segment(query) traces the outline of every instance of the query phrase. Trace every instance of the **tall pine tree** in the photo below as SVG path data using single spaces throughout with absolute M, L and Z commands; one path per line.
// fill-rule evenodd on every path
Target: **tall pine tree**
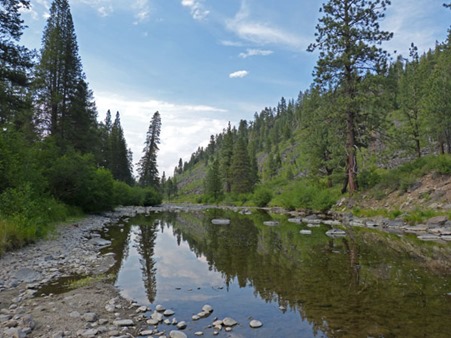
M 360 104 L 361 93 L 359 87 L 362 79 L 368 71 L 378 72 L 385 65 L 387 53 L 378 46 L 383 42 L 389 40 L 393 34 L 380 29 L 379 20 L 384 17 L 385 8 L 390 4 L 390 0 L 329 0 L 320 8 L 324 15 L 317 24 L 316 42 L 309 46 L 308 51 L 319 50 L 319 58 L 314 73 L 317 84 L 324 89 L 335 89 L 341 96 L 341 104 L 335 108 L 341 112 L 341 117 L 346 123 L 346 137 L 345 141 L 346 155 L 346 178 L 343 192 L 349 190 L 352 194 L 357 188 L 357 165 L 356 150 L 359 146 L 359 135 L 369 131 L 359 127 L 362 122 L 362 108 Z
M 92 93 L 88 88 L 82 68 L 74 26 L 68 0 L 54 0 L 51 6 L 48 20 L 43 33 L 41 55 L 36 71 L 37 103 L 36 107 L 39 121 L 44 134 L 49 134 L 55 137 L 59 145 L 64 149 L 69 146 L 83 152 L 88 150 L 95 133 L 97 113 L 92 98 Z
M 147 132 L 145 144 L 145 148 L 143 150 L 143 155 L 141 159 L 138 164 L 139 183 L 143 186 L 148 186 L 158 188 L 160 182 L 159 178 L 159 174 L 157 164 L 157 153 L 159 149 L 158 146 L 160 142 L 161 124 L 161 117 L 158 111 L 154 113 L 152 118 Z
M 24 111 L 29 110 L 30 102 L 28 92 L 29 72 L 32 66 L 31 56 L 31 52 L 24 47 L 18 44 L 24 28 L 23 21 L 20 17 L 20 10 L 23 8 L 30 8 L 29 0 L 0 0 L 0 125 L 7 123 L 13 123 L 20 127 L 25 122 L 23 118 Z
M 120 115 L 118 111 L 116 114 L 115 120 L 111 128 L 110 141 L 109 143 L 111 148 L 110 169 L 115 179 L 122 181 L 129 184 L 133 184 L 132 167 L 131 157 L 128 150 L 122 127 L 120 121 Z

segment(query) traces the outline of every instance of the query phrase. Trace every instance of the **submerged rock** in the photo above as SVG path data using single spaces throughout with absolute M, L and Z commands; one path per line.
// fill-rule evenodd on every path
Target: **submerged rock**
M 328 230 L 326 233 L 327 236 L 335 238 L 338 237 L 345 237 L 347 235 L 345 231 L 344 230 L 336 229 L 330 229 L 332 230 Z
M 264 225 L 271 226 L 275 226 L 279 225 L 279 222 L 277 221 L 267 221 L 263 222 Z
M 219 225 L 228 225 L 230 224 L 230 220 L 228 219 L 212 219 L 211 222 L 212 224 Z

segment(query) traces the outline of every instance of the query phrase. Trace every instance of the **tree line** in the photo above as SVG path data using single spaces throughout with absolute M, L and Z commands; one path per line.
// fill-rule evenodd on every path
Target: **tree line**
M 390 1 L 328 0 L 322 7 L 314 42 L 308 47 L 308 51 L 319 51 L 317 64 L 313 72 L 315 82 L 294 100 L 281 99 L 277 106 L 264 108 L 260 113 L 255 113 L 253 122 L 240 121 L 238 130 L 230 125 L 220 134 L 211 136 L 209 145 L 205 148 L 199 148 L 183 166 L 181 159 L 174 171 L 175 178 L 200 163 L 208 166 L 204 182 L 204 193 L 215 199 L 230 192 L 243 193 L 252 192 L 258 182 L 263 183 L 280 178 L 311 177 L 326 181 L 329 186 L 341 184 L 341 191 L 352 193 L 369 184 L 368 180 L 376 180 L 375 169 L 392 167 L 409 160 L 433 153 L 438 154 L 451 153 L 451 29 L 446 40 L 421 55 L 413 42 L 410 47 L 408 58 L 401 55 L 391 56 L 381 48 L 382 43 L 392 38 L 392 33 L 381 30 L 379 24 Z M 449 9 L 451 4 L 443 4 Z
M 160 184 L 156 159 L 161 128 L 161 118 L 158 111 L 153 115 L 147 135 L 142 158 L 138 164 L 138 179 L 133 176 L 132 154 L 126 143 L 119 112 L 113 118 L 111 112 L 107 112 L 104 121 L 100 122 L 93 94 L 86 79 L 78 49 L 78 45 L 68 0 L 54 0 L 51 4 L 48 18 L 42 36 L 42 46 L 38 52 L 21 45 L 20 40 L 25 26 L 21 16 L 22 9 L 30 9 L 30 0 L 0 0 L 0 220 L 9 224 L 11 229 L 16 229 L 16 237 L 27 238 L 44 231 L 45 224 L 55 218 L 59 219 L 72 212 L 70 208 L 78 208 L 86 212 L 96 212 L 110 209 L 119 204 L 153 205 L 161 202 Z M 8 227 L 2 223 L 2 231 Z

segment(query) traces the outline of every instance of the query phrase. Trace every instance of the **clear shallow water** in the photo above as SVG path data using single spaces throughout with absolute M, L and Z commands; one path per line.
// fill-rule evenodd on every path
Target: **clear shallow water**
M 391 250 L 385 237 L 373 235 L 362 240 L 331 239 L 324 235 L 328 227 L 314 228 L 312 236 L 301 236 L 298 231 L 304 226 L 288 223 L 283 217 L 279 226 L 271 228 L 262 224 L 271 217 L 263 213 L 246 216 L 216 210 L 203 213 L 162 213 L 136 217 L 121 227 L 113 227 L 107 235 L 113 242 L 112 249 L 119 259 L 112 272 L 116 275 L 116 284 L 123 296 L 154 308 L 157 303 L 175 311 L 175 317 L 188 323 L 186 331 L 189 337 L 201 329 L 206 337 L 212 336 L 213 330 L 207 327 L 214 317 L 223 318 L 229 315 L 240 323 L 231 333 L 221 332 L 222 337 L 448 337 L 451 330 L 451 285 L 449 277 L 430 273 L 408 255 L 398 250 Z M 205 303 L 215 308 L 211 317 L 192 322 L 191 316 L 199 312 Z M 229 217 L 232 224 L 225 226 L 212 225 L 211 218 Z M 263 322 L 263 328 L 250 329 L 249 322 L 253 318 Z M 174 327 L 162 324 L 160 328 L 169 331 Z M 282 312 L 280 306 L 287 308 Z

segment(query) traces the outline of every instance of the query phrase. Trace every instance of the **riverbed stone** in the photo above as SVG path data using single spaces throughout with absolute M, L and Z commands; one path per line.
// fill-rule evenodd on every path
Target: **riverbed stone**
M 448 220 L 449 219 L 445 216 L 435 216 L 437 217 L 433 217 L 429 219 L 428 218 L 427 224 L 433 226 L 443 226 Z
M 187 325 L 185 321 L 181 321 L 177 323 L 177 328 L 181 330 L 181 329 L 185 329 L 187 326 Z
M 22 268 L 15 273 L 14 277 L 18 280 L 23 281 L 21 282 L 31 283 L 36 281 L 42 278 L 42 274 L 39 272 L 33 269 L 29 268 Z
M 155 309 L 155 310 L 159 312 L 163 312 L 167 309 L 163 306 L 164 305 L 158 304 Z
M 251 320 L 249 325 L 250 325 L 251 328 L 259 328 L 263 325 L 261 321 L 257 320 Z
M 225 326 L 230 327 L 234 326 L 238 324 L 237 321 L 230 317 L 225 317 L 222 322 L 223 322 L 224 327 Z
M 277 221 L 267 221 L 263 222 L 264 225 L 269 226 L 278 226 L 279 224 L 279 222 Z
M 133 326 L 134 324 L 133 320 L 129 319 L 118 319 L 120 320 L 115 320 L 113 323 L 113 325 L 121 327 Z
M 211 222 L 212 224 L 217 225 L 229 225 L 231 221 L 228 219 L 212 219 Z
M 169 309 L 168 309 L 164 311 L 163 315 L 166 316 L 171 316 L 175 314 L 175 312 L 173 310 Z
M 202 307 L 202 311 L 204 312 L 208 312 L 209 313 L 213 312 L 213 307 L 210 305 L 206 304 Z
M 310 235 L 312 234 L 312 230 L 302 229 L 304 230 L 300 230 L 300 234 L 305 235 Z
M 170 331 L 169 337 L 172 338 L 187 338 L 187 336 L 184 332 L 176 330 L 171 330 L 173 331 Z
M 96 313 L 90 312 L 83 314 L 83 316 L 82 316 L 85 321 L 89 322 L 93 322 L 97 321 L 98 317 Z

